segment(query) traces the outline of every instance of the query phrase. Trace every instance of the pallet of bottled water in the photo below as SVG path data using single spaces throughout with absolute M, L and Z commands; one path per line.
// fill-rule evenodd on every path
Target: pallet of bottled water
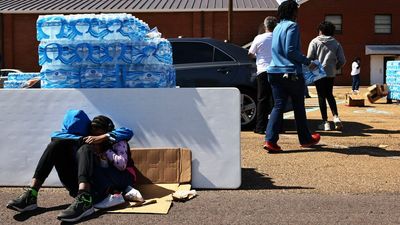
M 89 14 L 67 15 L 51 15 L 39 16 L 37 23 L 37 38 L 40 42 L 39 47 L 39 65 L 41 65 L 41 83 L 42 88 L 137 88 L 141 87 L 160 88 L 175 87 L 175 70 L 172 64 L 172 52 L 171 45 L 168 40 L 161 38 L 161 34 L 155 29 L 150 29 L 148 24 L 129 14 L 122 13 L 118 14 Z
M 40 73 L 9 73 L 7 77 L 7 80 L 4 81 L 4 88 L 7 89 L 24 88 L 22 87 L 26 86 L 28 81 L 35 78 L 39 78 L 40 77 Z
M 400 61 L 388 61 L 387 63 L 386 76 L 386 84 L 387 82 L 389 92 L 388 97 L 390 99 L 396 100 L 400 100 Z

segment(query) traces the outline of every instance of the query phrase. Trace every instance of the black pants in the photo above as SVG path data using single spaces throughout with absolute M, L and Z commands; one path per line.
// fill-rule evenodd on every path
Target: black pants
M 71 196 L 75 197 L 77 195 L 79 183 L 84 182 L 92 183 L 94 160 L 94 155 L 89 145 L 81 145 L 80 141 L 69 139 L 52 139 L 46 148 L 41 157 L 36 168 L 33 178 L 37 179 L 44 182 L 54 166 L 58 174 L 60 180 Z
M 319 106 L 322 118 L 323 121 L 327 121 L 328 117 L 327 114 L 327 107 L 326 102 L 327 100 L 333 115 L 338 115 L 338 112 L 336 102 L 333 93 L 334 78 L 332 77 L 327 77 L 319 80 L 315 81 L 318 97 L 319 102 Z
M 273 105 L 272 91 L 271 86 L 268 80 L 268 74 L 265 72 L 261 73 L 257 76 L 257 102 L 258 100 L 257 107 L 257 121 L 255 129 L 255 131 L 265 131 L 268 123 L 268 117 L 271 112 Z

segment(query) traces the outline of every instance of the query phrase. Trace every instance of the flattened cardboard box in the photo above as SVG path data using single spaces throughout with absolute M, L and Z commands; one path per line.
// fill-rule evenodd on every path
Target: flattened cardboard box
M 135 164 L 137 177 L 137 182 L 135 186 L 141 193 L 146 201 L 147 202 L 154 202 L 150 204 L 137 205 L 133 201 L 116 208 L 111 208 L 107 211 L 114 213 L 140 213 L 163 214 L 167 214 L 172 204 L 172 194 L 179 190 L 184 190 L 189 191 L 191 188 L 191 150 L 184 148 L 131 148 L 131 154 Z
M 191 151 L 186 148 L 131 148 L 131 154 L 136 168 L 137 178 L 137 184 L 146 184 L 153 183 L 157 184 L 162 183 L 191 183 Z

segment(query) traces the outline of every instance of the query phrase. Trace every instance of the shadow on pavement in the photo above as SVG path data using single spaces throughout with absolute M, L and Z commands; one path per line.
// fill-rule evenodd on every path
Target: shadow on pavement
M 331 123 L 331 131 L 327 131 L 319 130 L 317 126 L 321 124 L 321 120 L 310 120 L 309 118 L 308 123 L 310 131 L 314 131 L 319 133 L 323 136 L 345 137 L 350 136 L 371 136 L 371 134 L 400 134 L 400 130 L 393 130 L 375 129 L 371 126 L 358 122 L 342 121 L 343 127 L 342 131 L 335 131 L 333 127 L 333 123 Z M 296 126 L 294 120 L 290 119 L 284 121 L 284 129 L 285 133 L 296 132 Z
M 303 153 L 316 152 L 331 152 L 340 154 L 353 155 L 366 155 L 376 157 L 399 157 L 400 155 L 400 151 L 395 151 L 385 150 L 384 148 L 369 146 L 360 146 L 344 148 L 334 148 L 324 147 L 324 145 L 318 145 L 311 149 L 293 150 L 286 150 L 281 153 L 277 153 L 280 154 Z
M 36 216 L 47 212 L 66 209 L 69 205 L 70 204 L 62 204 L 64 205 L 60 205 L 47 208 L 39 207 L 36 209 L 32 211 L 24 212 L 14 215 L 14 219 L 17 221 L 21 222 L 25 221 L 34 216 Z
M 240 187 L 239 186 L 239 190 L 248 190 L 275 189 L 315 189 L 311 187 L 291 186 L 278 186 L 274 185 L 274 183 L 273 179 L 267 176 L 267 174 L 263 174 L 258 172 L 253 168 L 242 168 L 242 183 Z

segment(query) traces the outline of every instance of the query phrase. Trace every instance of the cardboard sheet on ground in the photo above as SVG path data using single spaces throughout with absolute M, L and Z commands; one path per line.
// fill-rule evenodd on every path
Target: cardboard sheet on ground
M 139 185 L 136 187 L 141 193 L 147 202 L 152 200 L 156 200 L 156 203 L 145 204 L 141 206 L 137 206 L 136 203 L 132 202 L 116 209 L 109 210 L 108 212 L 115 213 L 138 213 L 161 214 L 167 214 L 171 206 L 173 200 L 172 195 L 175 191 L 182 190 L 188 191 L 192 188 L 190 184 L 180 184 L 174 183 L 176 184 L 149 184 Z

